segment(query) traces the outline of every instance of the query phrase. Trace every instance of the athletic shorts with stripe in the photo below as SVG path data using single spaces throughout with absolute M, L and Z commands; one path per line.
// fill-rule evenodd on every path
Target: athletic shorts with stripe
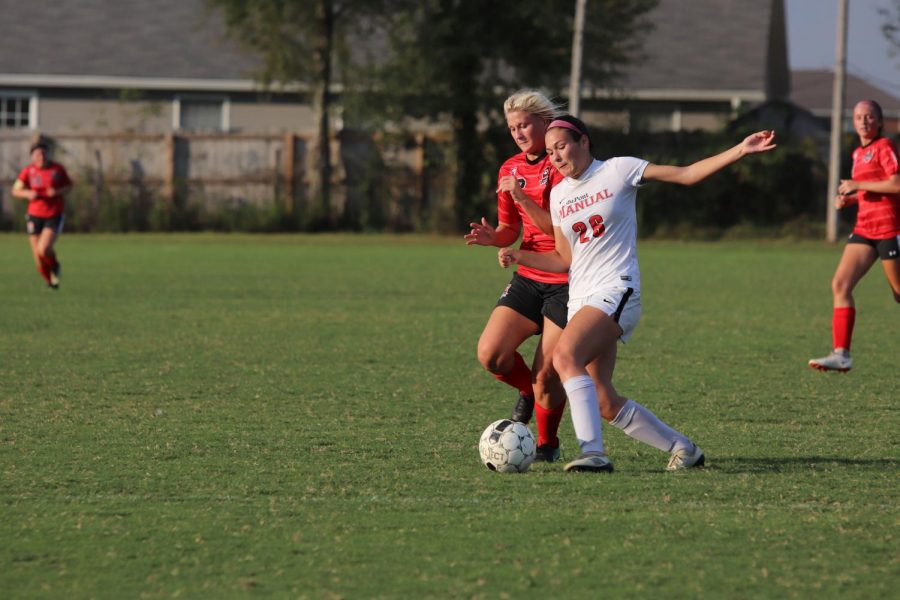
M 65 219 L 64 214 L 60 214 L 55 216 L 47 218 L 36 217 L 31 215 L 26 215 L 26 230 L 29 235 L 39 235 L 45 227 L 52 230 L 58 235 L 62 233 Z
M 598 309 L 610 316 L 617 322 L 623 331 L 619 339 L 623 342 L 627 342 L 639 322 L 642 311 L 641 307 L 640 292 L 632 288 L 620 287 L 611 287 L 600 290 L 589 296 L 576 299 L 570 299 L 568 305 L 568 317 L 570 321 L 581 308 L 588 306 Z
M 512 279 L 501 295 L 496 306 L 505 306 L 512 309 L 536 323 L 538 327 L 538 335 L 542 332 L 544 316 L 548 318 L 555 324 L 561 328 L 565 328 L 569 287 L 567 283 L 559 284 L 541 283 L 514 273 Z

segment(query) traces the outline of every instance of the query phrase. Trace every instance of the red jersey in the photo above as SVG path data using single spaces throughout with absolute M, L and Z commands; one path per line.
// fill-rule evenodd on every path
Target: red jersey
M 45 167 L 37 167 L 32 164 L 22 169 L 17 178 L 27 188 L 37 192 L 37 197 L 28 203 L 27 211 L 29 215 L 40 218 L 51 218 L 63 214 L 65 201 L 63 195 L 56 195 L 52 198 L 45 195 L 48 188 L 58 189 L 70 185 L 71 181 L 63 167 L 57 163 L 48 161 Z
M 525 193 L 542 208 L 549 210 L 550 200 L 550 190 L 564 177 L 551 164 L 549 156 L 545 154 L 534 162 L 527 160 L 525 153 L 520 153 L 505 161 L 499 170 L 498 181 L 508 175 L 513 175 Z M 555 250 L 555 240 L 553 235 L 547 235 L 531 221 L 524 209 L 512 200 L 511 193 L 502 192 L 498 194 L 498 222 L 513 227 L 522 224 L 524 231 L 520 249 L 536 252 L 549 252 Z M 567 283 L 569 274 L 547 272 L 518 264 L 518 274 L 538 282 L 556 284 Z
M 900 235 L 900 194 L 884 194 L 867 191 L 858 190 L 856 194 L 859 205 L 856 224 L 853 233 L 872 239 L 885 239 Z M 853 153 L 852 180 L 857 181 L 883 181 L 900 172 L 897 148 L 893 141 L 887 138 L 880 137 L 867 145 L 857 148 Z

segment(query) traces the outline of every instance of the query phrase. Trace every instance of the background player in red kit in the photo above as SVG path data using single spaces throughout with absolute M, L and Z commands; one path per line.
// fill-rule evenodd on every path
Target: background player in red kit
M 64 168 L 59 164 L 48 160 L 48 146 L 41 141 L 31 146 L 31 163 L 20 172 L 11 191 L 13 196 L 28 201 L 26 221 L 32 251 L 38 271 L 51 288 L 58 289 L 60 268 L 54 248 L 55 241 L 62 230 L 64 221 L 64 194 L 68 192 L 72 184 Z
M 479 339 L 477 353 L 479 362 L 499 380 L 517 389 L 519 396 L 510 419 L 527 423 L 535 412 L 538 434 L 537 460 L 552 462 L 559 458 L 558 429 L 565 406 L 565 393 L 551 362 L 552 350 L 566 323 L 568 294 L 568 278 L 566 273 L 551 273 L 521 266 L 501 295 Z M 500 168 L 498 178 L 498 225 L 495 229 L 483 217 L 480 223 L 470 223 L 471 231 L 465 236 L 466 244 L 505 247 L 514 243 L 524 228 L 521 248 L 536 252 L 554 251 L 555 245 L 551 220 L 548 210 L 550 189 L 563 178 L 551 165 L 546 155 L 544 137 L 547 126 L 559 112 L 558 107 L 536 90 L 520 90 L 504 101 L 504 111 L 510 133 L 521 152 L 508 159 Z M 535 334 L 542 334 L 530 369 L 517 348 Z
M 809 366 L 822 371 L 849 371 L 852 366 L 850 347 L 855 318 L 855 304 L 852 293 L 857 284 L 879 257 L 896 301 L 900 303 L 900 171 L 897 147 L 890 139 L 882 137 L 883 115 L 881 107 L 874 100 L 863 100 L 856 104 L 853 113 L 854 127 L 862 144 L 853 153 L 852 179 L 841 181 L 836 206 L 840 208 L 854 203 L 858 204 L 857 220 L 832 280 L 833 304 L 833 352 L 826 357 L 809 360 Z

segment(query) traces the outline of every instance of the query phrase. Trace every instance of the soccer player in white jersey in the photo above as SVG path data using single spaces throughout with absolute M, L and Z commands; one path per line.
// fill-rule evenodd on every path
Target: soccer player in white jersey
M 617 157 L 602 161 L 593 158 L 587 127 L 578 119 L 567 114 L 551 122 L 546 133 L 547 153 L 565 179 L 552 189 L 550 208 L 555 234 L 555 252 L 538 253 L 506 248 L 499 251 L 500 266 L 519 264 L 550 271 L 569 271 L 568 323 L 553 352 L 553 363 L 566 391 L 581 455 L 566 465 L 565 470 L 608 472 L 614 470 L 604 451 L 601 428 L 601 417 L 634 438 L 671 454 L 666 470 L 673 471 L 703 465 L 705 458 L 703 451 L 688 438 L 661 421 L 654 413 L 633 400 L 619 395 L 612 383 L 618 340 L 628 341 L 641 315 L 640 280 L 636 249 L 637 226 L 635 204 L 638 187 L 647 180 L 692 185 L 747 155 L 774 149 L 774 131 L 757 131 L 729 150 L 684 167 L 655 165 L 639 158 Z

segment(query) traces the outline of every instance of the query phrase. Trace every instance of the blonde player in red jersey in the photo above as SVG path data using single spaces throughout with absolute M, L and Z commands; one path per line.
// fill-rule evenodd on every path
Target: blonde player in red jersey
M 59 283 L 60 267 L 54 247 L 55 243 L 63 228 L 65 200 L 64 195 L 71 188 L 72 184 L 65 169 L 58 163 L 49 160 L 47 144 L 39 141 L 31 147 L 31 163 L 21 171 L 15 181 L 11 192 L 14 197 L 28 201 L 27 217 L 27 229 L 34 259 L 39 272 L 51 289 L 58 289 Z
M 832 280 L 833 308 L 832 325 L 833 351 L 825 357 L 810 360 L 808 365 L 816 370 L 846 372 L 852 368 L 850 348 L 856 313 L 852 291 L 879 257 L 896 302 L 900 302 L 900 171 L 897 146 L 889 139 L 882 136 L 883 114 L 880 105 L 871 99 L 857 102 L 853 112 L 854 127 L 861 143 L 853 154 L 852 179 L 841 180 L 835 204 L 837 208 L 858 204 L 857 220 Z
M 565 326 L 568 294 L 567 273 L 550 273 L 538 269 L 520 268 L 503 291 L 479 339 L 477 353 L 479 362 L 500 381 L 518 390 L 519 394 L 510 419 L 528 424 L 535 412 L 538 433 L 537 460 L 552 462 L 560 457 L 558 429 L 565 406 L 565 393 L 550 360 L 554 346 Z M 471 223 L 469 233 L 464 236 L 467 245 L 504 247 L 514 243 L 524 229 L 521 248 L 536 252 L 552 251 L 554 247 L 551 220 L 548 210 L 550 190 L 562 177 L 551 165 L 545 151 L 544 136 L 547 125 L 559 113 L 559 108 L 543 94 L 535 90 L 525 89 L 512 94 L 504 103 L 504 111 L 511 136 L 521 151 L 504 162 L 498 174 L 498 224 L 496 229 L 483 218 L 480 223 Z M 532 336 L 541 335 L 530 369 L 518 350 L 519 346 Z
M 578 119 L 567 114 L 549 123 L 545 146 L 553 164 L 566 178 L 552 190 L 550 207 L 555 233 L 555 251 L 538 253 L 508 248 L 500 249 L 498 256 L 501 266 L 528 265 L 552 271 L 570 271 L 569 321 L 554 349 L 552 360 L 563 382 L 581 455 L 564 467 L 566 471 L 612 472 L 613 467 L 605 453 L 602 437 L 601 417 L 633 438 L 670 454 L 666 469 L 670 472 L 704 465 L 705 453 L 690 439 L 665 423 L 646 407 L 617 393 L 612 381 L 618 342 L 628 340 L 641 315 L 641 287 L 636 245 L 637 233 L 636 199 L 638 187 L 647 180 L 692 185 L 749 154 L 774 149 L 774 132 L 764 131 L 753 134 L 729 150 L 684 167 L 656 165 L 634 157 L 616 157 L 603 161 L 593 159 L 587 127 Z

